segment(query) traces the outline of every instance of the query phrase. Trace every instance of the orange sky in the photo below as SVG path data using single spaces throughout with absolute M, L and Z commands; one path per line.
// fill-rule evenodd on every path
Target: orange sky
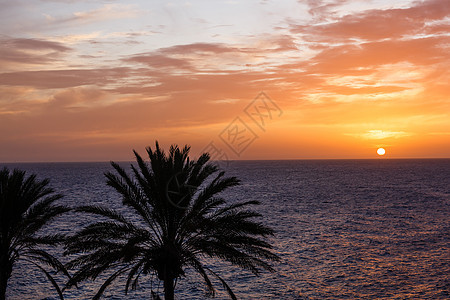
M 157 139 L 165 147 L 172 143 L 192 145 L 193 156 L 213 146 L 230 159 L 377 158 L 376 149 L 383 146 L 387 151 L 386 158 L 419 158 L 450 157 L 450 2 L 441 0 L 419 1 L 348 1 L 344 0 L 296 1 L 140 1 L 33 0 L 29 1 L 1 1 L 0 20 L 0 162 L 21 161 L 89 161 L 132 160 L 132 148 L 142 152 Z

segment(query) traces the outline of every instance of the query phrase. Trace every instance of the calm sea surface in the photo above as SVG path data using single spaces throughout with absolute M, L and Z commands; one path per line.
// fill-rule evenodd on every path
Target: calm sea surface
M 264 222 L 277 230 L 272 241 L 282 260 L 275 264 L 276 273 L 265 273 L 258 277 L 220 262 L 209 262 L 229 282 L 239 299 L 450 299 L 450 160 L 382 160 L 249 161 L 231 162 L 226 169 L 228 175 L 235 175 L 243 181 L 241 185 L 225 193 L 229 201 L 260 200 L 262 204 L 257 208 L 264 216 Z M 111 169 L 108 163 L 41 163 L 37 164 L 6 164 L 10 168 L 17 167 L 51 179 L 51 187 L 65 195 L 63 202 L 72 207 L 87 204 L 103 204 L 122 210 L 119 196 L 105 184 L 103 173 Z M 24 263 L 18 264 L 8 285 L 8 299 L 57 299 L 43 275 Z M 162 292 L 162 288 L 151 276 L 142 278 L 139 289 L 125 296 L 123 281 L 111 286 L 105 294 L 105 299 L 150 299 L 150 289 Z M 188 270 L 187 276 L 177 283 L 177 299 L 205 299 L 205 290 L 201 280 Z M 70 232 L 92 220 L 85 216 L 69 214 L 48 228 L 48 232 Z M 100 280 L 81 284 L 78 290 L 72 289 L 64 292 L 66 299 L 90 299 L 101 284 Z M 228 299 L 218 283 L 217 299 Z

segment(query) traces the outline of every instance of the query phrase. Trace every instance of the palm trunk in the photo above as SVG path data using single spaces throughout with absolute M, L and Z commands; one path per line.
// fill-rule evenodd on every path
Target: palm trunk
M 174 300 L 174 279 L 172 278 L 168 278 L 166 277 L 164 281 L 164 292 L 165 300 Z
M 7 285 L 10 275 L 11 277 L 12 268 L 8 260 L 6 255 L 4 255 L 0 254 L 0 300 L 4 300 L 6 299 L 6 295 Z
M 0 300 L 5 300 L 6 298 L 6 293 L 8 277 L 6 273 L 5 275 L 6 272 L 3 272 L 6 270 L 0 270 Z

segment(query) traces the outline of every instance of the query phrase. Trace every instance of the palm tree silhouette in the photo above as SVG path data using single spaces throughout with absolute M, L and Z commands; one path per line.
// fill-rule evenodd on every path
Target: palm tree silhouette
M 237 299 L 228 284 L 217 273 L 206 266 L 203 262 L 209 258 L 218 258 L 257 274 L 263 269 L 274 271 L 269 262 L 278 260 L 278 256 L 271 251 L 272 247 L 264 238 L 273 234 L 273 230 L 253 219 L 261 215 L 247 208 L 259 203 L 255 201 L 228 204 L 218 194 L 228 188 L 240 184 L 236 177 L 227 177 L 209 162 L 209 156 L 206 152 L 195 161 L 188 158 L 190 147 L 186 146 L 182 149 L 177 146 L 171 146 L 168 155 L 156 144 L 156 149 L 146 148 L 150 160 L 149 164 L 134 150 L 137 166 L 131 166 L 132 176 L 116 163 L 112 162 L 116 174 L 106 172 L 107 184 L 121 194 L 125 206 L 135 213 L 136 218 L 130 219 L 114 210 L 97 206 L 79 207 L 78 211 L 104 217 L 104 221 L 95 222 L 85 227 L 68 240 L 65 254 L 82 254 L 70 262 L 68 266 L 78 268 L 68 286 L 86 279 L 94 280 L 100 274 L 109 270 L 109 275 L 93 299 L 98 299 L 109 285 L 120 275 L 126 276 L 125 293 L 131 288 L 136 288 L 140 274 L 156 274 L 158 279 L 163 282 L 165 300 L 174 299 L 176 280 L 182 277 L 187 266 L 198 272 L 205 282 L 210 296 L 214 296 L 215 291 L 210 276 L 217 278 L 221 283 L 232 299 Z
M 66 276 L 70 277 L 63 265 L 57 258 L 42 248 L 46 246 L 53 246 L 63 242 L 64 236 L 59 234 L 47 235 L 38 235 L 40 229 L 56 217 L 69 210 L 66 206 L 54 205 L 54 202 L 63 196 L 54 193 L 53 189 L 48 187 L 49 179 L 38 181 L 35 174 L 25 178 L 25 171 L 15 170 L 11 173 L 6 167 L 0 170 L 0 300 L 5 299 L 6 295 L 7 284 L 15 264 L 19 260 L 25 261 L 33 265 L 44 273 L 56 290 L 60 298 L 63 299 L 62 292 L 52 274 L 42 266 L 47 265 L 58 271 L 62 271 Z

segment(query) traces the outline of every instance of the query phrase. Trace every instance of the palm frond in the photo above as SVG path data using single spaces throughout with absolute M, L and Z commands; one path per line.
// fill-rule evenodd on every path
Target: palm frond
M 205 269 L 201 263 L 194 255 L 190 254 L 189 262 L 193 267 L 202 277 L 206 285 L 208 291 L 207 296 L 211 296 L 214 297 L 215 295 L 215 290 L 212 283 L 207 274 Z
M 102 285 L 96 294 L 93 298 L 93 300 L 98 300 L 103 294 L 103 293 L 105 290 L 116 278 L 127 270 L 127 267 L 123 267 L 111 275 Z
M 43 272 L 49 280 L 57 292 L 60 299 L 63 300 L 64 300 L 64 297 L 62 291 L 56 281 L 50 273 L 41 266 L 33 261 L 31 260 L 23 259 L 26 261 L 30 262 Z
M 211 270 L 212 269 L 207 268 L 208 271 L 212 274 L 218 279 L 219 279 L 223 286 L 224 287 L 231 298 L 231 299 L 236 300 L 238 300 L 237 299 L 231 288 L 229 286 L 224 279 L 221 278 L 218 274 Z
M 132 287 L 136 287 L 137 283 L 138 276 L 142 270 L 142 266 L 145 264 L 145 260 L 143 259 L 141 259 L 140 261 L 133 266 L 128 274 L 126 283 L 125 288 L 125 294 L 127 294 L 129 289 L 129 286 L 135 277 Z

